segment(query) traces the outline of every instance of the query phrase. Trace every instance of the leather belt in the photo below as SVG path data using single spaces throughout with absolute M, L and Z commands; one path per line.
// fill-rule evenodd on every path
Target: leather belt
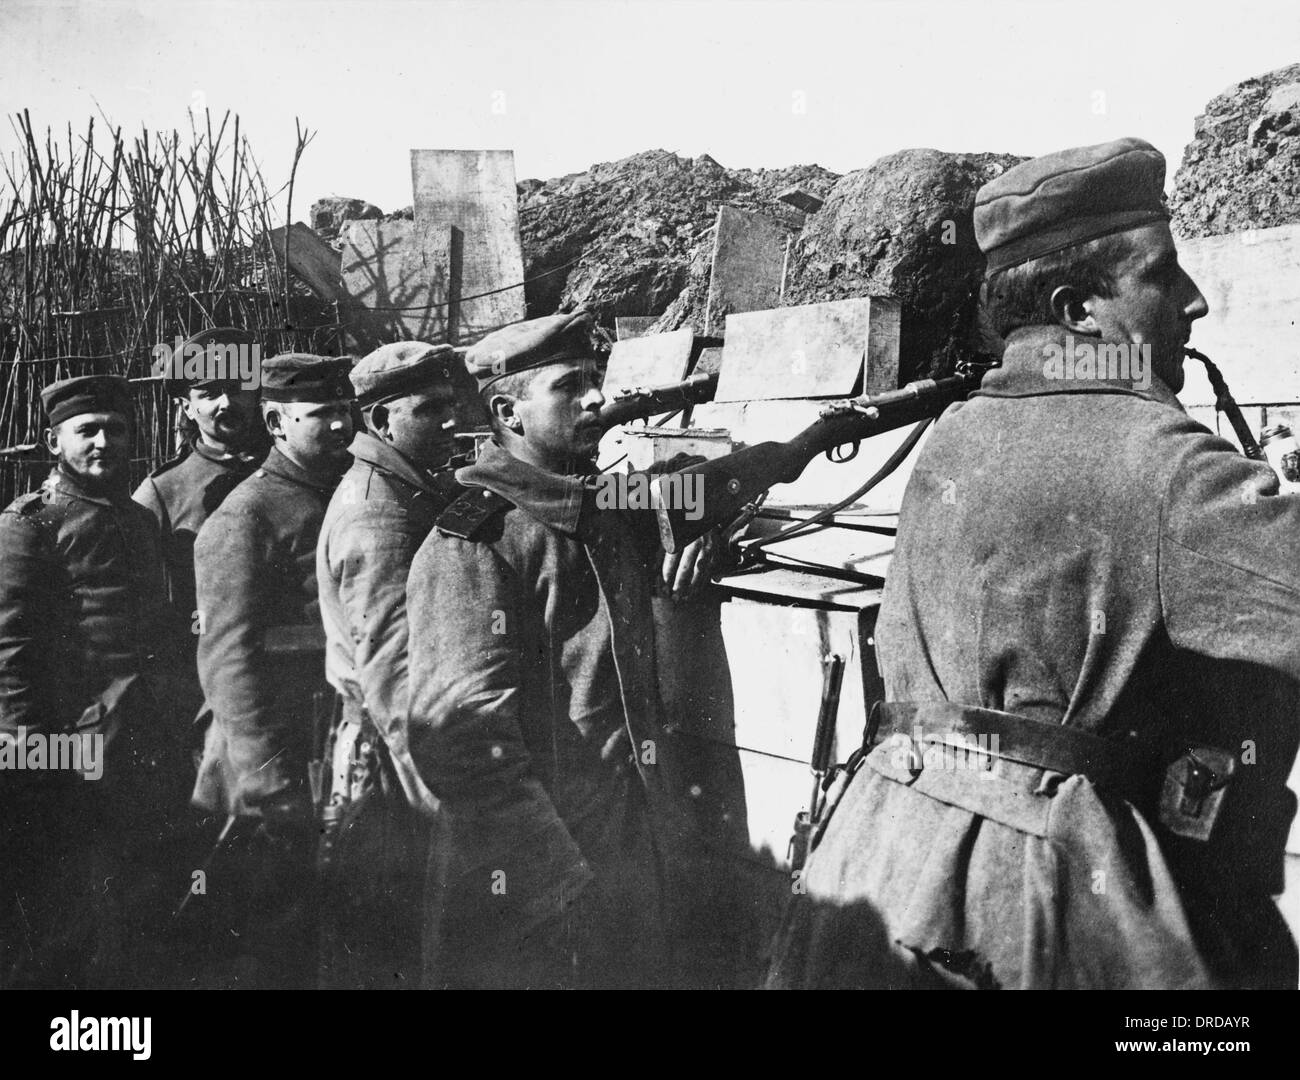
M 1105 738 L 1074 728 L 1028 718 L 1021 715 L 948 702 L 876 702 L 869 717 L 864 745 L 867 750 L 886 735 L 904 735 L 914 744 L 942 741 L 946 735 L 957 735 L 989 755 L 1057 773 L 1083 775 L 1099 787 L 1112 789 L 1135 802 L 1150 801 L 1158 791 L 1163 777 L 1163 765 L 1154 742 L 1131 737 L 1122 740 Z M 995 747 L 990 737 L 998 739 Z

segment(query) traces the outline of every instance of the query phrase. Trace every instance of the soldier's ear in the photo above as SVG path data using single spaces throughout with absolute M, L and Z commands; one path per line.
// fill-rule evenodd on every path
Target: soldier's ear
M 1088 335 L 1099 334 L 1099 327 L 1087 300 L 1078 289 L 1071 286 L 1058 286 L 1052 293 L 1049 299 L 1049 303 L 1057 324 L 1073 332 Z
M 44 429 L 44 439 L 46 446 L 50 453 L 57 456 L 59 451 L 58 440 L 58 424 Z
M 267 429 L 273 437 L 280 438 L 286 437 L 283 422 L 283 415 L 279 409 L 271 405 L 263 403 L 263 418 Z
M 381 404 L 376 404 L 365 413 L 366 424 L 374 434 L 382 436 L 386 433 L 389 422 L 389 413 L 387 407 Z
M 515 410 L 516 399 L 512 395 L 496 394 L 491 397 L 488 403 L 488 409 L 493 420 L 501 426 L 512 431 L 518 431 L 522 426 L 522 422 Z

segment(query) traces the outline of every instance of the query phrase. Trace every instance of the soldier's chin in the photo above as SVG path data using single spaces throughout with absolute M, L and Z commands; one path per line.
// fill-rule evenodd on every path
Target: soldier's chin
M 232 441 L 245 435 L 249 431 L 249 421 L 243 417 L 224 417 L 215 421 L 213 426 L 216 435 L 226 441 Z
M 79 482 L 88 487 L 97 489 L 115 485 L 125 473 L 126 463 L 122 461 L 88 463 L 84 469 L 69 469 L 65 462 L 64 466 Z

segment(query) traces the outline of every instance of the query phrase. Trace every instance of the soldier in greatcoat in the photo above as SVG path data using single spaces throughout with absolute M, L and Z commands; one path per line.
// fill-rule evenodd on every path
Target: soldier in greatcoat
M 458 413 L 476 402 L 475 385 L 452 346 L 399 341 L 380 347 L 357 363 L 350 376 L 366 425 L 349 446 L 353 464 L 330 499 L 317 548 L 319 599 L 327 639 L 326 674 L 342 702 L 332 739 L 331 772 L 326 778 L 323 840 L 322 981 L 327 986 L 414 989 L 420 985 L 422 893 L 428 822 L 438 804 L 411 761 L 407 737 L 408 681 L 406 583 L 413 558 L 440 514 L 462 492 L 453 475 Z
M 1184 347 L 1207 302 L 1179 263 L 1163 200 L 1164 158 L 1141 139 L 1123 139 L 1024 162 L 981 188 L 974 209 L 975 236 L 987 258 L 988 313 L 1006 343 L 1005 356 L 971 400 L 944 413 L 920 455 L 906 491 L 875 638 L 887 696 L 873 743 L 817 839 L 781 942 L 771 981 L 774 986 L 1134 987 L 1295 986 L 1297 953 L 1271 897 L 1281 891 L 1282 849 L 1296 802 L 1284 786 L 1296 750 L 1300 641 L 1300 497 L 1280 494 L 1272 471 L 1189 417 L 1175 395 L 1183 386 Z
M 195 658 L 198 634 L 195 596 L 193 548 L 199 529 L 234 488 L 257 468 L 269 449 L 269 438 L 258 409 L 259 391 L 234 379 L 210 377 L 231 372 L 205 369 L 201 363 L 194 367 L 195 378 L 177 378 L 175 366 L 167 368 L 163 381 L 169 396 L 179 399 L 194 431 L 183 451 L 151 472 L 136 489 L 132 497 L 154 515 L 161 531 L 176 639 L 191 642 L 169 682 L 168 707 L 174 711 L 178 722 L 190 724 L 202 703 Z M 223 327 L 199 332 L 183 342 L 182 349 L 208 350 L 211 345 L 227 350 L 252 350 L 258 346 L 255 335 L 241 328 Z M 248 357 L 260 361 L 260 353 Z
M 441 803 L 433 849 L 426 979 L 435 986 L 643 986 L 673 982 L 668 910 L 684 887 L 679 869 L 692 850 L 691 823 L 683 810 L 658 704 L 650 598 L 651 579 L 661 567 L 668 584 L 685 591 L 705 572 L 700 547 L 664 565 L 651 513 L 597 510 L 589 478 L 602 429 L 596 414 L 604 400 L 585 315 L 577 313 L 524 321 L 491 333 L 471 348 L 466 359 L 491 414 L 495 440 L 456 479 L 469 489 L 445 511 L 416 557 L 408 583 L 411 754 L 421 776 Z
M 193 802 L 211 815 L 220 832 L 203 893 L 218 943 L 238 944 L 237 954 L 218 978 L 230 986 L 314 986 L 316 974 L 313 874 L 316 833 L 308 771 L 314 728 L 327 693 L 324 678 L 324 638 L 317 599 L 316 543 L 330 496 L 350 462 L 353 392 L 348 376 L 350 359 L 286 353 L 263 362 L 262 411 L 274 445 L 263 464 L 229 495 L 201 529 L 194 550 L 199 625 L 198 668 L 209 719 Z
M 134 410 L 127 381 L 122 377 L 95 375 L 62 380 L 45 388 L 40 398 L 49 421 L 47 444 L 58 463 L 39 490 L 22 496 L 0 514 L 0 869 L 5 885 L 0 901 L 0 986 L 59 988 L 111 987 L 138 984 L 149 967 L 140 949 L 160 916 L 153 902 L 166 893 L 151 854 L 185 804 L 176 782 L 175 743 L 156 706 L 152 677 L 166 654 L 166 587 L 157 526 L 150 514 L 129 498 L 130 433 Z

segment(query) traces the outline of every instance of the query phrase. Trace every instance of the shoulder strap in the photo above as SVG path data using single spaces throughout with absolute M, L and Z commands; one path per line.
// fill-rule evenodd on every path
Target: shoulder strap
M 438 518 L 436 525 L 440 532 L 463 539 L 473 539 L 481 527 L 494 515 L 514 505 L 507 499 L 484 488 L 470 488 L 451 503 Z
M 183 463 L 190 457 L 192 451 L 186 450 L 165 461 L 149 473 L 147 477 L 151 479 L 161 475 Z

